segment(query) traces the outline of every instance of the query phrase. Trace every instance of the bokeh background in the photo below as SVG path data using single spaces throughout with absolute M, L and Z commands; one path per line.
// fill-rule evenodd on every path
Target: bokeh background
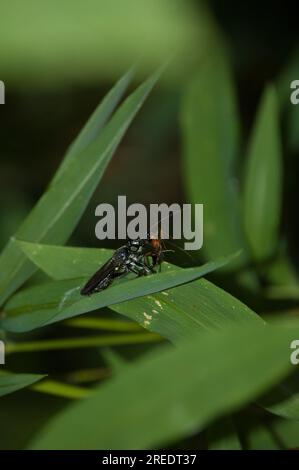
M 33 0 L 27 2 L 0 0 L 0 78 L 6 85 L 6 104 L 0 107 L 1 124 L 0 131 L 0 243 L 1 249 L 45 189 L 68 147 L 100 100 L 124 71 L 134 63 L 138 63 L 137 83 L 170 57 L 170 63 L 161 81 L 143 108 L 122 142 L 88 208 L 70 240 L 70 245 L 99 246 L 94 234 L 94 208 L 100 202 L 115 203 L 119 194 L 126 194 L 129 202 L 186 202 L 182 173 L 182 142 L 180 128 L 180 105 L 185 86 L 198 68 L 207 58 L 220 53 L 229 55 L 236 84 L 244 141 L 249 134 L 264 86 L 271 81 L 277 84 L 282 108 L 282 125 L 287 149 L 284 176 L 284 192 L 283 231 L 294 266 L 298 264 L 298 244 L 299 226 L 297 213 L 299 164 L 299 140 L 294 126 L 289 125 L 295 112 L 289 102 L 289 79 L 299 79 L 298 24 L 290 2 L 232 2 L 221 0 L 200 1 L 194 0 L 94 0 L 80 1 L 72 0 L 40 2 Z M 1 399 L 0 423 L 8 423 L 0 428 L 0 448 L 22 448 L 47 417 L 66 404 L 64 399 L 26 391 Z M 64 374 L 70 370 L 70 363 L 76 369 L 84 368 L 87 364 L 105 375 L 104 362 L 98 351 L 72 351 L 62 353 L 57 352 L 9 358 L 9 369 Z M 121 348 L 121 353 L 129 357 L 143 352 L 146 346 Z M 57 335 L 57 328 L 52 328 L 51 337 Z M 8 425 L 13 420 L 18 423 L 17 427 Z

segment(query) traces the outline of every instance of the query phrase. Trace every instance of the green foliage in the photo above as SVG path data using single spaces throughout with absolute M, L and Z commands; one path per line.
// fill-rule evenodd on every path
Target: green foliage
M 95 310 L 104 307 L 138 297 L 147 295 L 173 287 L 177 285 L 189 282 L 202 276 L 224 265 L 228 260 L 224 259 L 217 262 L 211 262 L 199 267 L 178 270 L 169 266 L 167 272 L 146 277 L 141 277 L 133 279 L 126 277 L 122 282 L 116 283 L 107 290 L 89 297 L 82 297 L 79 292 L 86 280 L 82 278 L 50 282 L 25 289 L 13 297 L 5 306 L 5 315 L 0 325 L 8 331 L 23 332 L 71 318 L 77 315 Z
M 192 202 L 204 204 L 204 244 L 202 251 L 207 259 L 213 259 L 243 249 L 243 253 L 237 263 L 242 264 L 245 254 L 246 246 L 242 232 L 238 203 L 234 181 L 236 170 L 236 161 L 239 151 L 239 128 L 240 124 L 237 109 L 234 86 L 229 67 L 223 57 L 216 56 L 204 63 L 188 85 L 183 100 L 181 117 L 184 149 L 184 166 L 186 189 Z
M 116 281 L 108 289 L 88 297 L 81 297 L 80 289 L 92 273 L 111 256 L 112 251 L 104 248 L 62 247 L 77 225 L 120 141 L 161 74 L 159 69 L 120 104 L 133 75 L 133 69 L 127 72 L 104 99 L 72 145 L 48 188 L 4 250 L 0 258 L 0 298 L 4 305 L 0 323 L 5 335 L 7 357 L 29 353 L 36 356 L 44 351 L 98 349 L 104 359 L 104 383 L 99 378 L 99 370 L 72 371 L 71 376 L 96 383 L 94 387 L 84 387 L 48 379 L 36 384 L 43 376 L 14 374 L 0 376 L 0 395 L 26 387 L 38 392 L 75 401 L 47 423 L 32 441 L 31 447 L 41 449 L 73 449 L 155 448 L 168 445 L 204 432 L 208 448 L 280 448 L 297 446 L 295 421 L 299 417 L 297 376 L 290 362 L 290 343 L 299 333 L 298 320 L 264 321 L 261 315 L 268 300 L 265 294 L 272 289 L 298 289 L 297 277 L 280 233 L 282 198 L 282 152 L 278 101 L 273 86 L 268 87 L 263 95 L 249 140 L 241 144 L 241 124 L 236 101 L 235 85 L 226 55 L 216 55 L 204 61 L 183 90 L 181 119 L 183 143 L 184 183 L 190 201 L 204 204 L 204 264 L 183 268 L 164 262 L 160 273 L 138 278 L 130 275 Z M 138 345 L 148 350 L 128 361 L 111 347 Z M 249 424 L 247 407 L 256 401 L 260 410 Z M 59 325 L 68 335 L 48 337 Z M 242 148 L 248 148 L 246 164 L 243 169 Z M 43 281 L 30 278 L 37 271 L 44 276 Z M 272 429 L 285 439 L 273 439 Z M 202 277 L 213 273 L 213 282 Z M 23 337 L 22 333 L 30 331 L 33 337 Z M 266 427 L 263 418 L 270 417 Z
M 0 397 L 11 393 L 21 389 L 29 386 L 37 382 L 43 378 L 43 375 L 25 374 L 12 374 L 4 375 L 0 374 Z
M 237 409 L 283 377 L 291 367 L 286 351 L 295 331 L 299 331 L 299 321 L 292 324 L 285 322 L 269 326 L 258 325 L 245 328 L 241 326 L 212 333 L 204 332 L 176 348 L 164 347 L 135 362 L 134 366 L 125 368 L 119 372 L 117 376 L 95 390 L 90 397 L 64 411 L 48 424 L 32 445 L 34 449 L 125 449 L 154 448 L 172 443 L 182 437 L 189 436 L 223 413 Z M 251 342 L 255 337 L 255 348 L 251 348 Z
M 49 187 L 38 202 L 15 235 L 9 242 L 0 259 L 0 302 L 4 300 L 32 275 L 34 268 L 15 244 L 15 237 L 29 241 L 56 243 L 65 243 L 76 226 L 105 170 L 125 132 L 160 75 L 160 71 L 158 71 L 128 97 L 116 112 L 103 129 L 95 129 L 93 115 L 90 122 L 76 141 L 68 154 L 67 159 Z M 109 101 L 112 111 L 121 96 L 125 86 L 122 79 L 115 87 L 113 91 L 96 112 L 97 116 L 101 115 L 104 121 L 107 117 L 107 100 Z M 78 153 L 74 151 L 78 148 Z
M 191 3 L 178 0 L 167 0 L 150 2 L 146 0 L 123 0 L 119 1 L 95 0 L 87 0 L 83 3 L 70 0 L 47 2 L 41 10 L 38 0 L 31 0 L 17 5 L 7 0 L 2 0 L 0 21 L 1 39 L 0 47 L 2 78 L 19 87 L 31 86 L 48 88 L 89 84 L 98 85 L 100 81 L 109 80 L 120 74 L 123 69 L 142 55 L 142 72 L 147 73 L 173 53 L 177 52 L 177 65 L 174 74 L 186 63 L 185 50 L 189 50 L 189 61 L 195 60 L 199 54 L 205 51 L 213 36 L 212 22 L 204 7 L 204 2 L 197 2 L 196 10 Z M 196 51 L 191 45 L 197 43 Z

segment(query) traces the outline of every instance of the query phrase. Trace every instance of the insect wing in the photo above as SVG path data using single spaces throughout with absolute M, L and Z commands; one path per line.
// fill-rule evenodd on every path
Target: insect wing
M 89 295 L 96 291 L 106 288 L 112 282 L 113 278 L 114 271 L 118 264 L 113 256 L 91 277 L 81 291 L 81 295 Z

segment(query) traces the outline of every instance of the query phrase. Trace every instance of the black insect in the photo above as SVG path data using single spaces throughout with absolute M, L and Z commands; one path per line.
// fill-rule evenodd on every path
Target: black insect
M 90 295 L 103 290 L 110 286 L 115 279 L 130 272 L 134 273 L 140 276 L 156 273 L 155 268 L 158 266 L 161 272 L 161 265 L 164 259 L 164 253 L 170 251 L 175 251 L 165 249 L 165 245 L 161 238 L 161 227 L 160 225 L 157 237 L 152 236 L 150 232 L 147 234 L 145 239 L 128 240 L 127 244 L 117 249 L 113 255 L 88 281 L 81 291 L 81 295 Z
M 111 258 L 95 273 L 81 290 L 81 295 L 90 295 L 105 289 L 110 286 L 114 279 L 121 276 L 132 272 L 140 276 L 147 275 L 155 272 L 154 267 L 154 261 L 151 265 L 145 261 L 145 252 L 147 249 L 148 240 L 136 239 L 138 240 L 129 240 L 127 244 L 117 249 Z

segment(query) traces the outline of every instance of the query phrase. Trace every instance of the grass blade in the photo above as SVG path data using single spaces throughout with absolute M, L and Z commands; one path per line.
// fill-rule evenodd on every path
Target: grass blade
M 69 148 L 54 177 L 52 183 L 53 185 L 57 181 L 67 168 L 70 163 L 76 159 L 78 155 L 86 149 L 97 137 L 109 119 L 124 95 L 128 87 L 132 80 L 134 74 L 134 70 L 132 67 L 115 85 L 107 94 L 93 113 L 74 141 Z
M 199 267 L 179 270 L 169 264 L 166 272 L 133 279 L 128 277 L 117 283 L 108 289 L 88 297 L 81 297 L 79 291 L 84 283 L 84 279 L 63 281 L 55 281 L 27 289 L 15 295 L 5 306 L 5 315 L 1 322 L 1 327 L 10 331 L 20 332 L 30 330 L 74 317 L 83 313 L 138 297 L 144 296 L 189 282 L 221 267 L 230 261 L 232 257 L 228 257 L 216 262 L 211 262 Z
M 55 184 L 51 185 L 38 202 L 16 234 L 16 238 L 23 239 L 30 241 L 52 243 L 65 243 L 72 232 L 86 207 L 114 152 L 130 124 L 154 85 L 160 76 L 160 69 L 133 92 L 123 103 L 97 138 L 84 150 L 69 162 L 67 166 L 67 171 L 63 171 L 63 178 L 59 177 Z M 16 244 L 13 237 L 0 257 L 0 304 L 13 292 L 34 272 L 34 266 L 30 263 Z
M 242 324 L 263 323 L 262 319 L 240 301 L 205 279 L 199 279 L 194 282 L 148 296 L 110 306 L 111 309 L 137 322 L 148 330 L 159 334 L 176 344 L 182 341 L 194 337 L 200 330 L 212 331 L 225 328 L 234 324 Z
M 224 59 L 215 58 L 203 64 L 187 88 L 183 102 L 182 117 L 182 125 L 186 189 L 190 199 L 194 203 L 204 203 L 204 244 L 201 250 L 207 260 L 214 259 L 242 249 L 246 248 L 241 228 L 241 219 L 238 209 L 238 202 L 233 181 L 239 140 L 239 129 L 234 88 L 229 68 Z M 245 250 L 241 257 L 235 260 L 235 264 L 242 264 L 245 254 Z M 232 265 L 226 268 L 231 269 Z
M 191 336 L 200 329 L 212 330 L 226 327 L 228 322 L 236 322 L 261 321 L 259 317 L 239 301 L 221 289 L 206 280 L 202 279 L 190 284 L 183 285 L 170 290 L 152 294 L 125 302 L 109 305 L 113 310 L 126 316 L 148 330 L 158 333 L 175 343 Z M 50 246 L 22 242 L 20 245 L 26 254 L 46 273 L 57 279 L 64 279 L 64 277 L 77 278 L 84 272 L 90 276 L 98 267 L 97 261 L 102 255 L 102 251 L 106 254 L 106 250 L 97 249 L 93 250 L 83 248 Z M 70 321 L 85 326 L 106 320 L 101 318 L 93 319 L 79 318 Z M 56 296 L 56 302 L 60 302 L 63 294 L 67 290 L 75 287 L 77 281 L 67 281 L 65 287 L 61 289 L 61 293 Z M 49 298 L 45 292 L 45 298 L 54 303 L 55 298 Z M 165 271 L 167 265 L 163 265 Z M 7 309 L 11 308 L 8 304 Z
M 256 261 L 264 261 L 273 255 L 277 247 L 281 205 L 282 179 L 282 151 L 281 147 L 278 110 L 277 97 L 274 87 L 270 87 L 265 92 L 260 105 L 250 142 L 248 153 L 247 167 L 245 176 L 244 197 L 244 224 L 246 233 L 252 253 Z

